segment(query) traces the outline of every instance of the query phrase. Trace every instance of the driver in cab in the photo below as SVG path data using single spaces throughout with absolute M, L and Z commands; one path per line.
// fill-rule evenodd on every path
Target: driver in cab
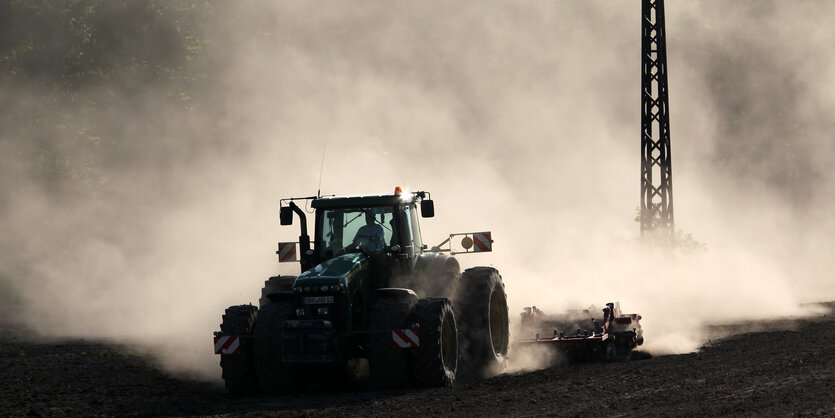
M 366 224 L 360 228 L 354 238 L 353 243 L 357 248 L 360 248 L 368 252 L 379 252 L 383 251 L 385 247 L 384 232 L 383 227 L 375 221 L 375 214 L 371 211 L 365 211 Z

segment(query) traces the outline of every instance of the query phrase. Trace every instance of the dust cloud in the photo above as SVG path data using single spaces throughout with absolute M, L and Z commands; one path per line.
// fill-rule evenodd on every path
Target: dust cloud
M 0 235 L 0 285 L 9 315 L 50 336 L 102 338 L 150 350 L 167 369 L 215 380 L 221 374 L 209 342 L 227 305 L 257 302 L 262 283 L 269 275 L 298 273 L 298 266 L 275 263 L 275 242 L 296 239 L 299 229 L 278 226 L 278 199 L 316 194 L 322 153 L 326 149 L 321 184 L 322 194 L 378 194 L 398 186 L 431 191 L 437 216 L 422 223 L 424 240 L 439 243 L 448 233 L 492 230 L 495 242 L 492 255 L 460 255 L 462 267 L 491 264 L 503 273 L 513 318 L 531 303 L 549 312 L 615 301 L 642 315 L 648 350 L 657 353 L 688 352 L 701 346 L 704 324 L 805 314 L 803 303 L 835 299 L 831 236 L 835 233 L 831 134 L 835 107 L 832 5 L 812 1 L 667 2 L 671 131 L 677 227 L 707 246 L 696 253 L 641 246 L 634 217 L 639 195 L 640 5 L 625 1 L 364 3 L 341 4 L 319 2 L 214 2 L 206 13 L 170 16 L 107 9 L 97 16 L 114 27 L 152 28 L 99 59 L 107 60 L 129 51 L 153 64 L 127 72 L 119 66 L 106 81 L 73 84 L 70 97 L 55 101 L 51 82 L 64 76 L 45 70 L 22 82 L 0 82 L 4 113 L 0 135 Z M 201 47 L 189 60 L 177 59 L 176 35 L 190 26 Z M 166 75 L 155 74 L 155 63 L 174 70 L 191 89 L 184 93 Z M 32 36 L 55 37 L 54 25 L 32 26 Z M 101 104 L 87 112 L 84 102 Z

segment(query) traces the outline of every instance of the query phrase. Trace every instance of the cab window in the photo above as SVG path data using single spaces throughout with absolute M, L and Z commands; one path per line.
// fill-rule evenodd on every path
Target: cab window
M 329 258 L 349 252 L 355 251 L 371 253 L 378 253 L 384 251 L 392 237 L 392 228 L 389 222 L 392 218 L 392 207 L 367 207 L 363 208 L 325 209 L 318 219 L 321 223 L 320 228 L 322 234 L 320 240 L 323 249 L 320 254 L 325 258 Z

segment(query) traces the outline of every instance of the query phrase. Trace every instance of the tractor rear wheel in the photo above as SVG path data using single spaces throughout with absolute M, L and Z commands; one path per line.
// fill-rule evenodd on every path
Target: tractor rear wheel
M 456 313 L 460 335 L 459 343 L 462 348 L 462 358 L 459 367 L 460 375 L 467 379 L 482 378 L 490 368 L 503 368 L 505 363 L 509 344 L 509 328 L 507 302 L 502 279 L 497 270 L 491 267 L 476 267 L 465 270 L 455 301 Z
M 258 313 L 258 308 L 251 305 L 230 306 L 225 312 L 219 329 L 226 335 L 235 335 L 240 337 L 240 345 L 239 354 L 227 354 L 221 355 L 220 363 L 222 370 L 222 376 L 227 391 L 232 394 L 247 394 L 256 392 L 258 388 L 253 357 L 252 339 L 246 338 L 251 336 Z
M 369 307 L 368 322 L 370 330 L 380 331 L 368 335 L 366 342 L 371 380 L 374 385 L 381 388 L 403 388 L 410 386 L 410 378 L 409 361 L 407 349 L 395 348 L 393 343 L 392 330 L 406 327 L 409 314 L 414 304 L 414 297 L 402 297 L 392 295 L 381 298 Z
M 260 308 L 273 303 L 272 300 L 267 296 L 277 292 L 292 292 L 292 288 L 296 278 L 296 276 L 274 276 L 266 280 L 263 288 L 261 294 L 259 301 Z
M 418 301 L 412 313 L 408 322 L 418 324 L 419 346 L 408 350 L 411 358 L 411 370 L 415 384 L 421 387 L 453 387 L 458 367 L 458 333 L 455 317 L 451 303 L 446 298 L 430 298 Z
M 261 308 L 260 314 L 256 322 L 254 332 L 256 338 L 254 346 L 256 373 L 261 391 L 282 393 L 292 391 L 300 386 L 296 380 L 294 369 L 282 363 L 281 352 L 282 323 L 293 315 L 296 306 L 290 303 L 272 303 Z

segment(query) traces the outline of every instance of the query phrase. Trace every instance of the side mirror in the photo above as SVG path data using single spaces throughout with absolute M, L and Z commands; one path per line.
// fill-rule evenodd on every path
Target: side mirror
M 434 217 L 434 204 L 432 200 L 421 200 L 421 216 L 425 218 L 429 218 Z
M 291 207 L 287 206 L 285 207 L 281 207 L 279 216 L 281 225 L 292 225 L 293 217 L 293 211 Z

